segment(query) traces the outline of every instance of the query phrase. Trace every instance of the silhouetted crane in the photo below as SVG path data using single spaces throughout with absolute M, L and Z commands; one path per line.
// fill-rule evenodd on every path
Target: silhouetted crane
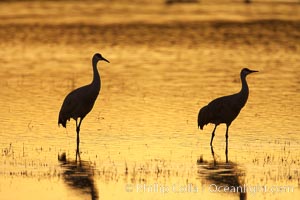
M 251 73 L 259 71 L 247 69 L 249 68 L 245 68 L 241 70 L 240 76 L 242 84 L 241 91 L 235 94 L 218 98 L 212 101 L 207 105 L 200 109 L 198 116 L 198 127 L 202 130 L 204 126 L 209 123 L 216 124 L 213 130 L 210 145 L 211 147 L 215 133 L 216 128 L 219 124 L 224 123 L 226 124 L 226 148 L 225 152 L 227 156 L 228 150 L 228 130 L 233 120 L 237 117 L 239 113 L 246 103 L 248 98 L 249 92 L 248 86 L 246 80 L 246 76 Z
M 102 60 L 109 63 L 109 61 L 104 58 L 101 54 L 97 53 L 92 57 L 93 75 L 93 79 L 91 83 L 82 87 L 76 89 L 69 93 L 66 97 L 62 105 L 61 109 L 59 113 L 58 121 L 58 125 L 62 124 L 62 126 L 66 128 L 66 124 L 72 117 L 76 122 L 77 141 L 76 158 L 77 162 L 77 155 L 80 160 L 79 147 L 79 141 L 80 143 L 79 135 L 81 123 L 85 117 L 92 109 L 96 99 L 100 91 L 101 85 L 101 81 L 97 66 L 98 61 Z M 79 123 L 77 122 L 80 118 Z

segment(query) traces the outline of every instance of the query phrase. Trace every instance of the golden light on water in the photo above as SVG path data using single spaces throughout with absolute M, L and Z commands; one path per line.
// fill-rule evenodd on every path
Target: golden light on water
M 179 3 L 167 4 L 162 0 L 115 1 L 5 1 L 0 3 L 0 97 L 0 150 L 0 199 L 206 199 L 297 199 L 299 195 L 300 137 L 299 118 L 300 114 L 299 97 L 300 86 L 299 77 L 300 50 L 299 1 L 259 0 L 246 5 L 243 1 L 199 1 L 195 3 Z M 214 125 L 208 125 L 201 131 L 197 129 L 197 117 L 199 109 L 215 98 L 239 92 L 241 86 L 239 72 L 244 67 L 260 71 L 247 77 L 250 94 L 246 105 L 230 127 L 228 163 L 225 154 L 225 125 L 218 126 L 214 140 L 213 154 L 209 144 Z M 99 62 L 98 69 L 101 76 L 102 88 L 94 107 L 82 123 L 80 137 L 81 164 L 75 162 L 76 139 L 75 122 L 71 119 L 66 129 L 57 126 L 58 113 L 64 98 L 71 90 L 92 82 L 91 58 L 95 52 L 101 53 L 110 63 Z M 65 152 L 66 160 L 61 157 Z

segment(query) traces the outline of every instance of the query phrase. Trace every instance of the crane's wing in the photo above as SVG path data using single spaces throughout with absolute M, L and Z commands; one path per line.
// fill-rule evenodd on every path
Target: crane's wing
M 58 121 L 58 125 L 61 124 L 62 124 L 63 127 L 66 127 L 66 123 L 68 119 L 69 121 L 72 116 L 72 112 L 76 107 L 77 102 L 75 97 L 72 92 L 71 93 L 67 95 L 63 103 L 59 113 Z
M 81 100 L 81 96 L 84 96 L 82 91 L 86 90 L 87 86 L 83 86 L 83 87 L 78 88 L 69 93 L 64 100 L 64 101 L 61 108 L 59 113 L 58 124 L 62 124 L 64 128 L 66 125 L 67 120 L 70 120 L 70 118 L 75 117 L 74 114 L 77 110 Z
M 78 117 L 83 118 L 84 118 L 87 113 L 91 110 L 98 95 L 98 92 L 94 92 L 94 90 L 91 90 L 90 84 L 85 86 L 81 87 L 73 91 L 67 95 L 63 103 L 60 111 L 58 120 L 58 124 L 62 124 L 65 128 L 67 120 L 70 120 L 70 118 L 77 119 Z

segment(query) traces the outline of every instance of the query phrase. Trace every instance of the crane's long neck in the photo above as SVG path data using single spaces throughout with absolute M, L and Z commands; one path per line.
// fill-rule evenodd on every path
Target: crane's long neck
M 241 73 L 241 78 L 242 86 L 241 91 L 239 93 L 241 103 L 242 107 L 246 104 L 248 98 L 249 92 L 249 90 L 246 79 L 246 75 L 242 74 Z
M 97 64 L 99 60 L 95 58 L 94 57 L 92 61 L 93 71 L 93 80 L 91 84 L 95 86 L 93 87 L 99 91 L 101 86 L 101 81 L 99 73 L 97 68 Z

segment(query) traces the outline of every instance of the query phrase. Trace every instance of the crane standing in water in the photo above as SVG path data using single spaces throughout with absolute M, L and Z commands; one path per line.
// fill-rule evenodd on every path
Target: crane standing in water
M 58 121 L 58 125 L 62 124 L 62 126 L 66 128 L 66 124 L 72 117 L 76 122 L 77 141 L 76 158 L 77 162 L 77 155 L 80 160 L 79 145 L 80 142 L 79 135 L 81 123 L 85 117 L 92 109 L 96 99 L 100 91 L 101 85 L 101 81 L 97 66 L 98 61 L 102 60 L 109 63 L 109 61 L 104 58 L 101 54 L 97 53 L 92 57 L 93 75 L 93 79 L 91 83 L 82 87 L 76 89 L 69 93 L 66 97 L 62 105 L 61 109 L 59 113 Z M 79 123 L 77 122 L 79 118 Z
M 210 145 L 212 148 L 212 144 L 215 133 L 216 128 L 219 124 L 224 123 L 226 124 L 226 148 L 225 152 L 226 156 L 226 160 L 228 161 L 228 130 L 233 120 L 237 117 L 239 113 L 246 103 L 248 98 L 249 92 L 248 86 L 246 80 L 246 76 L 251 73 L 259 71 L 247 69 L 249 68 L 245 68 L 241 70 L 240 76 L 242 84 L 241 91 L 235 94 L 218 98 L 212 101 L 207 105 L 200 109 L 198 116 L 198 127 L 202 130 L 204 126 L 210 123 L 215 124 L 212 134 Z M 212 151 L 213 153 L 213 148 Z

